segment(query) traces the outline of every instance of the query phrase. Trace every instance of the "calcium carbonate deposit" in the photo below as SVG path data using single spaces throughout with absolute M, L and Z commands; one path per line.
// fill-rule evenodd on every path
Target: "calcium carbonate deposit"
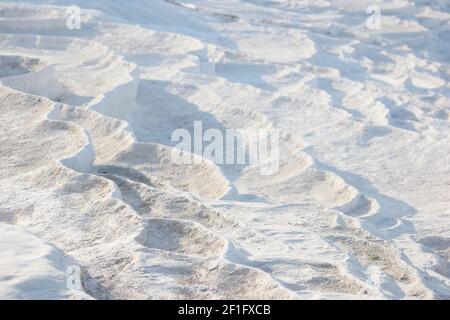
M 446 0 L 227 0 L 101 0 L 0 1 L 0 299 L 450 299 L 450 3 Z M 266 157 L 252 149 L 252 141 L 273 151 Z M 180 151 L 181 136 L 189 143 Z M 174 161 L 174 155 L 188 156 L 182 161 Z M 250 133 L 267 133 L 265 140 Z M 227 132 L 239 132 L 232 139 Z

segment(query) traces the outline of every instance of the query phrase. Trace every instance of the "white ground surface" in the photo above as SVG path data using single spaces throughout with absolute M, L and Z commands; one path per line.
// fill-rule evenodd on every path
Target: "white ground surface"
M 333 1 L 179 0 L 91 1 L 0 1 L 0 298 L 89 299 L 245 298 L 252 299 L 450 299 L 450 6 L 446 0 L 425 1 L 337 0 Z M 204 127 L 221 129 L 275 128 L 281 130 L 281 168 L 276 176 L 260 176 L 258 167 L 219 166 L 209 162 L 180 166 L 170 162 L 172 130 L 192 127 L 194 121 L 203 121 Z M 81 30 L 66 29 L 67 6 L 75 4 L 82 8 Z M 366 26 L 368 5 L 379 4 L 382 14 L 381 30 L 369 30 Z M 78 291 L 67 287 L 67 267 L 80 265 L 82 286 Z

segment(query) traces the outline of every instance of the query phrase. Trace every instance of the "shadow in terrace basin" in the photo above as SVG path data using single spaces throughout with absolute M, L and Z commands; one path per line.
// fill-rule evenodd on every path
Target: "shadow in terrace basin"
M 32 72 L 36 69 L 38 69 L 41 64 L 40 60 L 35 58 L 28 58 L 20 56 L 6 55 L 0 55 L 0 78 L 10 77 L 12 76 L 16 76 Z
M 343 107 L 343 100 L 346 95 L 344 92 L 334 89 L 331 84 L 331 80 L 324 78 L 319 77 L 310 82 L 311 85 L 316 87 L 321 90 L 325 91 L 332 99 L 333 107 L 346 111 L 348 113 L 357 121 L 366 117 L 359 111 L 355 109 L 351 109 Z
M 66 92 L 66 93 L 59 97 L 54 99 L 54 101 L 59 102 L 60 102 L 73 106 L 80 106 L 85 105 L 92 101 L 96 97 L 88 96 L 81 96 L 74 94 L 70 92 Z
M 268 83 L 262 78 L 264 75 L 268 75 L 272 74 L 276 72 L 276 68 L 272 66 L 253 64 L 229 63 L 224 64 L 218 63 L 220 64 L 216 64 L 215 69 L 216 74 L 232 82 L 245 84 L 254 86 L 263 90 L 270 91 L 275 91 L 275 88 Z
M 353 186 L 359 190 L 364 195 L 372 198 L 376 200 L 380 208 L 373 215 L 366 217 L 362 221 L 370 231 L 372 233 L 377 236 L 392 239 L 396 238 L 404 234 L 416 234 L 416 231 L 411 223 L 403 219 L 405 217 L 411 216 L 418 212 L 416 209 L 405 202 L 400 200 L 383 194 L 367 180 L 360 176 L 350 172 L 341 170 L 332 166 L 320 162 L 316 160 L 319 168 L 336 174 L 345 180 L 348 184 Z
M 335 55 L 328 54 L 325 49 L 320 43 L 321 37 L 312 33 L 309 33 L 308 36 L 316 43 L 317 51 L 311 58 L 307 59 L 307 62 L 315 66 L 326 68 L 330 68 L 334 69 L 339 70 L 342 76 L 354 81 L 359 82 L 365 82 L 368 77 L 368 69 L 362 66 L 358 63 L 350 62 L 346 61 Z
M 179 84 L 163 81 L 142 79 L 139 84 L 137 96 L 137 105 L 133 114 L 128 120 L 137 138 L 141 142 L 151 142 L 175 147 L 181 141 L 172 141 L 172 133 L 178 129 L 186 129 L 191 135 L 192 148 L 193 147 L 194 129 L 194 122 L 199 121 L 202 123 L 202 129 L 204 134 L 207 129 L 216 129 L 222 132 L 225 140 L 225 134 L 227 127 L 213 115 L 210 113 L 199 110 L 198 106 L 185 100 L 179 96 L 185 95 L 197 89 L 195 87 L 183 84 Z M 245 165 L 219 165 L 223 170 L 228 179 L 233 181 Z M 203 149 L 210 144 L 210 142 L 203 142 Z M 222 154 L 226 155 L 225 148 Z M 224 139 L 224 148 L 226 144 Z
M 175 146 L 178 142 L 171 141 L 171 136 L 174 130 L 182 128 L 189 131 L 193 137 L 194 129 L 194 121 L 202 121 L 203 132 L 209 129 L 217 129 L 224 133 L 226 128 L 216 117 L 207 112 L 200 111 L 198 106 L 183 99 L 179 95 L 187 94 L 195 89 L 195 87 L 186 85 L 176 84 L 169 82 L 154 80 L 146 80 L 142 79 L 139 84 L 137 96 L 137 106 L 129 121 L 139 141 L 158 143 L 171 146 Z

